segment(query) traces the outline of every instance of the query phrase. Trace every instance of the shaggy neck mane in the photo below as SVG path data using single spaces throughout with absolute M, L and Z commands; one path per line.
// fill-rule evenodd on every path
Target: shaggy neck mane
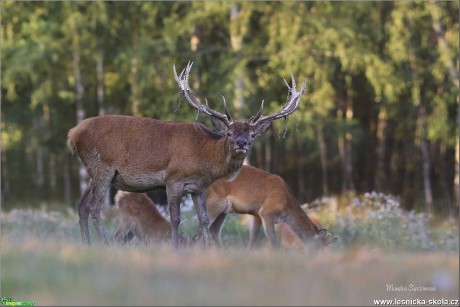
M 233 180 L 239 173 L 244 161 L 244 157 L 243 159 L 234 158 L 231 153 L 231 146 L 228 141 L 228 138 L 224 136 L 219 139 L 216 143 L 220 150 L 216 150 L 216 154 L 213 158 L 218 162 L 213 165 L 219 165 L 219 167 L 214 167 L 212 171 L 212 176 L 216 179 L 224 177 L 228 180 Z

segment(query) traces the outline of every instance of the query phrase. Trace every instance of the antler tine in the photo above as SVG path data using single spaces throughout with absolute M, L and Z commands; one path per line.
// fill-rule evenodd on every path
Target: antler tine
M 292 84 L 290 87 L 284 78 L 283 79 L 289 90 L 288 95 L 288 101 L 287 105 L 281 108 L 279 112 L 268 116 L 264 116 L 260 115 L 262 109 L 263 103 L 258 113 L 251 122 L 251 125 L 255 126 L 259 124 L 260 122 L 270 120 L 268 121 L 272 121 L 289 115 L 295 111 L 298 107 L 300 103 L 302 95 L 303 95 L 306 89 L 306 79 L 303 83 L 299 92 L 296 88 L 296 83 L 294 78 L 292 74 L 291 75 Z
M 285 85 L 289 88 L 287 89 L 291 89 L 291 88 L 284 77 L 283 78 Z M 291 76 L 292 76 L 292 75 L 291 74 Z
M 251 123 L 256 122 L 259 118 L 261 116 L 264 104 L 264 100 L 262 100 L 261 105 L 258 112 L 255 116 L 251 117 L 250 120 Z
M 233 119 L 227 107 L 227 104 L 224 96 L 222 94 L 221 96 L 223 100 L 224 107 L 225 113 L 229 121 L 229 122 L 233 122 Z
M 189 75 L 191 74 L 189 74 L 193 65 L 194 62 L 191 62 L 189 61 L 186 68 L 186 82 L 188 86 Z
M 296 83 L 293 75 L 292 74 L 291 72 L 292 87 L 295 91 L 296 87 Z
M 197 99 L 193 95 L 190 88 L 189 83 L 189 74 L 194 63 L 189 61 L 186 67 L 182 71 L 178 77 L 175 64 L 173 66 L 174 76 L 179 86 L 180 90 L 183 94 L 190 105 L 199 111 L 211 116 L 217 117 L 223 121 L 228 125 L 230 125 L 232 120 L 224 101 L 225 111 L 226 109 L 226 114 L 223 114 L 212 109 L 208 107 L 207 100 L 205 106 Z
M 175 66 L 175 62 L 173 65 L 173 71 L 176 82 L 178 82 L 179 84 L 180 80 L 178 74 L 177 76 L 177 71 Z
M 302 93 L 304 93 L 306 91 L 307 87 L 307 82 L 305 78 L 304 81 L 303 81 L 301 89 Z

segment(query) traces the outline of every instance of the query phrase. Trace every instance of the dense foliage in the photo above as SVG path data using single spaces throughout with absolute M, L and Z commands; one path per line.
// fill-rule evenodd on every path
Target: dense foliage
M 286 122 L 278 120 L 271 131 L 257 140 L 250 157 L 251 164 L 283 176 L 299 199 L 307 201 L 320 196 L 350 192 L 378 191 L 398 195 L 404 209 L 424 209 L 450 215 L 458 209 L 455 181 L 458 177 L 458 103 L 459 1 L 361 2 L 101 2 L 2 2 L 1 7 L 1 59 L 2 197 L 6 206 L 25 199 L 38 203 L 45 200 L 65 200 L 70 206 L 78 197 L 78 163 L 65 146 L 67 131 L 83 118 L 108 113 L 140 115 L 170 120 L 193 121 L 196 114 L 184 103 L 177 112 L 173 112 L 178 102 L 178 89 L 172 74 L 173 63 L 181 69 L 190 59 L 195 62 L 191 78 L 197 96 L 207 97 L 212 107 L 221 109 L 221 94 L 231 101 L 236 118 L 247 118 L 255 113 L 264 98 L 267 113 L 275 111 L 285 101 L 287 92 L 283 80 L 291 73 L 298 79 L 307 78 L 308 91 L 299 110 Z M 204 115 L 197 120 L 208 122 Z

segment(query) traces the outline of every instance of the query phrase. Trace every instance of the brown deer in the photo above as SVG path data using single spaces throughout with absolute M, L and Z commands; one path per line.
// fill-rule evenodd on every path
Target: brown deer
M 154 203 L 145 193 L 137 193 L 127 192 L 119 190 L 115 196 L 115 204 L 118 210 L 118 224 L 114 234 L 115 241 L 125 243 L 130 242 L 135 236 L 144 243 L 157 244 L 161 242 L 170 240 L 171 234 L 171 223 L 161 215 Z M 188 241 L 181 235 L 180 240 L 181 246 Z
M 91 180 L 88 189 L 83 194 L 78 204 L 79 221 L 82 239 L 85 244 L 90 244 L 88 224 L 90 214 L 100 240 L 108 244 L 106 236 L 100 220 L 100 215 L 102 200 L 111 184 L 120 190 L 136 192 L 144 192 L 161 186 L 166 188 L 171 224 L 171 245 L 178 248 L 179 238 L 180 210 L 180 201 L 183 193 L 191 193 L 200 224 L 203 245 L 207 246 L 212 242 L 209 231 L 209 222 L 205 205 L 206 190 L 211 183 L 219 178 L 232 179 L 237 175 L 252 145 L 254 138 L 268 130 L 272 121 L 289 115 L 295 111 L 306 89 L 305 80 L 298 92 L 292 75 L 292 85 L 289 89 L 287 104 L 278 112 L 268 116 L 262 116 L 263 100 L 258 113 L 245 122 L 234 120 L 231 116 L 224 101 L 225 114 L 216 111 L 203 104 L 193 95 L 188 82 L 192 62 L 178 75 L 174 66 L 174 74 L 182 95 L 184 95 L 189 104 L 197 110 L 210 116 L 213 126 L 224 135 L 211 132 L 203 124 L 156 120 L 148 118 L 114 115 L 99 116 L 83 120 L 68 132 L 67 144 L 72 152 L 76 152 L 88 171 Z
M 125 243 L 129 242 L 135 237 L 147 244 L 157 244 L 166 241 L 170 239 L 170 222 L 161 215 L 154 203 L 145 193 L 137 193 L 127 192 L 119 190 L 115 196 L 115 203 L 118 210 L 118 224 L 115 231 L 114 236 L 115 241 Z M 276 228 L 276 232 L 280 239 L 280 245 L 287 249 L 298 250 L 302 250 L 304 246 L 303 242 L 299 238 L 286 223 L 280 223 Z M 306 216 L 320 229 L 324 228 L 316 216 L 310 213 Z M 190 241 L 185 237 L 181 236 L 181 245 L 187 245 Z M 257 215 L 253 217 L 261 220 Z
M 281 177 L 250 166 L 244 165 L 241 169 L 237 178 L 231 182 L 221 179 L 214 182 L 207 191 L 207 209 L 210 222 L 210 232 L 215 242 L 221 246 L 220 233 L 228 213 L 250 214 L 254 216 L 253 223 L 251 227 L 248 246 L 252 247 L 256 240 L 261 224 L 272 246 L 277 247 L 277 240 L 275 230 L 275 223 L 283 222 L 287 224 L 306 246 L 313 242 L 314 247 L 320 247 L 328 245 L 336 241 L 337 237 L 333 236 L 325 229 L 320 229 L 305 213 L 287 185 Z

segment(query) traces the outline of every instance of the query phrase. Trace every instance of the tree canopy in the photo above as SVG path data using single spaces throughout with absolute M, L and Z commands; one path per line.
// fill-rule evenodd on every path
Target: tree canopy
M 195 61 L 190 82 L 198 96 L 207 98 L 212 108 L 222 108 L 220 95 L 226 97 L 235 116 L 246 119 L 257 112 L 261 102 L 265 101 L 265 112 L 275 112 L 286 100 L 287 91 L 283 80 L 293 74 L 297 80 L 306 78 L 308 89 L 300 107 L 288 120 L 276 122 L 271 131 L 257 140 L 249 159 L 251 164 L 282 176 L 300 200 L 309 201 L 321 196 L 353 191 L 361 192 L 374 190 L 399 195 L 405 209 L 424 209 L 445 214 L 458 210 L 459 32 L 459 1 L 344 2 L 330 1 L 308 2 L 287 1 L 273 2 L 143 2 L 70 1 L 22 2 L 7 1 L 1 3 L 1 59 L 2 197 L 4 204 L 23 203 L 37 204 L 46 200 L 67 201 L 71 206 L 78 197 L 78 164 L 65 147 L 67 132 L 81 119 L 102 114 L 123 114 L 181 121 L 195 121 L 195 112 L 184 103 L 174 112 L 178 103 L 178 88 L 173 76 L 173 63 L 179 70 L 189 61 Z M 202 114 L 197 120 L 207 123 L 208 119 Z

